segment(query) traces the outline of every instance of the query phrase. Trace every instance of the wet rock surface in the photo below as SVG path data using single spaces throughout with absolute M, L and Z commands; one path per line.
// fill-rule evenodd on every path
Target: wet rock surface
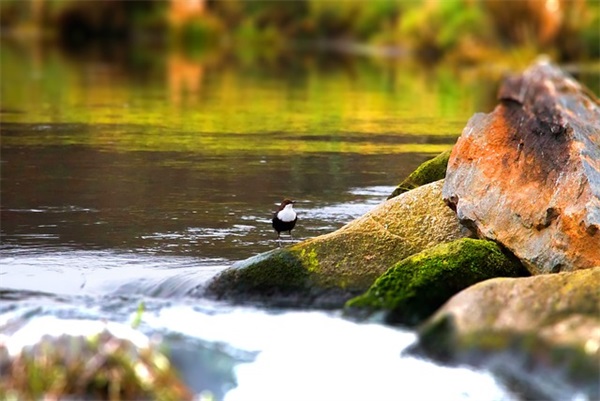
M 469 231 L 460 225 L 454 213 L 442 202 L 441 193 L 443 180 L 423 186 L 382 203 L 366 214 L 334 232 L 307 240 L 289 247 L 265 253 L 235 264 L 220 274 L 209 284 L 206 295 L 217 298 L 244 301 L 256 300 L 281 306 L 303 306 L 340 307 L 351 297 L 362 293 L 383 273 L 392 265 L 408 256 L 441 243 L 448 242 L 471 235 Z
M 598 378 L 600 374 L 600 291 L 600 267 L 557 274 L 547 274 L 524 278 L 496 278 L 479 283 L 455 295 L 430 319 L 420 329 L 419 345 L 415 351 L 426 354 L 441 361 L 453 363 L 467 363 L 490 369 L 522 391 L 528 398 L 541 399 L 598 399 L 600 395 Z M 582 398 L 574 398 L 580 393 Z
M 593 267 L 600 264 L 600 109 L 597 99 L 559 69 L 541 61 L 520 75 L 506 80 L 499 91 L 500 104 L 489 114 L 477 114 L 469 121 L 450 156 L 443 193 L 444 199 L 456 212 L 461 222 L 478 233 L 479 237 L 497 241 L 514 253 L 533 274 L 567 271 Z

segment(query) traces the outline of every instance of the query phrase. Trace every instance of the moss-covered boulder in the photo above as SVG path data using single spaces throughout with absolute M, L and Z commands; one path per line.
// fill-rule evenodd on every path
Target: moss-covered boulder
M 440 199 L 443 180 L 423 186 L 382 203 L 366 214 L 334 232 L 301 242 L 287 248 L 274 250 L 235 264 L 220 274 L 209 284 L 205 295 L 237 301 L 259 301 L 277 305 L 296 306 L 341 307 L 346 300 L 363 292 L 388 268 L 399 260 L 433 246 L 468 236 L 470 232 L 459 224 L 455 215 Z
M 397 186 L 388 199 L 393 198 L 401 194 L 426 184 L 434 182 L 445 178 L 448 161 L 452 150 L 450 149 L 423 163 Z
M 438 245 L 411 256 L 399 262 L 378 278 L 366 293 L 347 302 L 346 306 L 349 313 L 384 311 L 386 321 L 393 324 L 415 325 L 421 322 L 432 314 L 456 293 L 478 282 L 495 277 L 517 277 L 529 274 L 518 261 L 504 254 L 497 244 L 490 241 L 464 238 L 452 242 Z
M 260 254 L 234 264 L 228 269 L 224 271 L 209 283 L 206 293 L 209 297 L 225 298 L 234 301 L 255 301 L 267 303 L 274 306 L 280 306 L 309 305 L 317 294 L 314 281 L 318 264 L 314 259 L 311 263 L 311 256 L 297 250 L 295 246 L 288 248 L 281 248 Z
M 529 398 L 555 400 L 574 399 L 600 399 L 600 292 L 600 267 L 568 273 L 538 275 L 526 278 L 498 278 L 479 283 L 457 294 L 420 328 L 418 346 L 415 350 L 439 360 L 451 363 L 467 363 L 492 370 L 508 383 L 514 385 Z

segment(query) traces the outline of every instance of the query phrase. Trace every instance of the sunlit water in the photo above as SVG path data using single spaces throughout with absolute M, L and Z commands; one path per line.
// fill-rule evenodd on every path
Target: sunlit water
M 120 63 L 65 59 L 56 53 L 17 52 L 3 46 L 2 55 L 2 84 L 2 233 L 0 279 L 0 329 L 16 347 L 33 333 L 69 327 L 74 330 L 102 321 L 131 324 L 141 303 L 145 306 L 140 330 L 155 340 L 160 337 L 187 384 L 196 392 L 210 391 L 218 400 L 509 400 L 514 398 L 487 373 L 441 366 L 403 353 L 415 339 L 414 332 L 373 323 L 358 323 L 342 318 L 339 311 L 274 310 L 252 305 L 234 306 L 201 298 L 201 290 L 215 274 L 237 261 L 278 246 L 270 224 L 271 213 L 284 196 L 297 200 L 298 226 L 286 244 L 334 231 L 384 201 L 394 185 L 420 163 L 452 145 L 469 116 L 493 105 L 494 81 L 483 74 L 393 66 L 381 61 L 349 60 L 321 66 L 312 59 L 296 70 L 263 66 L 252 68 L 215 62 L 171 60 L 143 78 Z

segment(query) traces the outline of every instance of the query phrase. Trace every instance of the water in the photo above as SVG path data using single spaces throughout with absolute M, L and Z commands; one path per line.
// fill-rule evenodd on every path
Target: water
M 295 68 L 237 63 L 225 58 L 189 59 L 179 54 L 166 54 L 146 74 L 120 60 L 78 59 L 52 50 L 2 43 L 2 88 L 2 231 L 0 281 L 0 329 L 14 341 L 26 341 L 26 334 L 68 327 L 74 330 L 101 321 L 131 324 L 143 302 L 141 331 L 168 346 L 172 361 L 195 392 L 210 391 L 218 399 L 232 400 L 381 399 L 509 400 L 513 397 L 486 372 L 444 367 L 402 353 L 416 339 L 413 332 L 372 323 L 355 323 L 340 317 L 340 311 L 271 310 L 250 305 L 234 306 L 197 297 L 198 291 L 218 272 L 237 261 L 278 246 L 269 221 L 271 212 L 284 196 L 296 199 L 299 216 L 294 242 L 333 231 L 384 200 L 397 182 L 423 161 L 450 147 L 473 112 L 488 110 L 493 103 L 496 76 L 488 71 L 425 70 L 412 64 L 360 59 L 323 62 L 324 56 L 297 55 L 301 62 Z

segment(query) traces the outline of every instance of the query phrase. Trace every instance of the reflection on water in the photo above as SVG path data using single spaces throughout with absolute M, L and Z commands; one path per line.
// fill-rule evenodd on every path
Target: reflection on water
M 162 49 L 152 50 L 152 55 L 137 54 L 134 48 L 122 53 L 129 58 L 116 58 L 104 52 L 88 52 L 84 59 L 64 55 L 51 49 L 32 46 L 22 47 L 3 41 L 2 46 L 2 75 L 16 85 L 2 86 L 3 109 L 27 112 L 25 117 L 6 115 L 3 121 L 50 122 L 82 122 L 153 125 L 193 132 L 252 134 L 271 132 L 317 135 L 339 135 L 392 133 L 456 135 L 472 111 L 489 109 L 495 96 L 494 84 L 498 76 L 497 72 L 455 70 L 442 67 L 430 70 L 408 62 L 396 63 L 384 60 L 343 57 L 297 51 L 293 56 L 294 62 L 268 63 L 262 60 L 249 60 L 231 55 L 203 54 L 195 58 Z

